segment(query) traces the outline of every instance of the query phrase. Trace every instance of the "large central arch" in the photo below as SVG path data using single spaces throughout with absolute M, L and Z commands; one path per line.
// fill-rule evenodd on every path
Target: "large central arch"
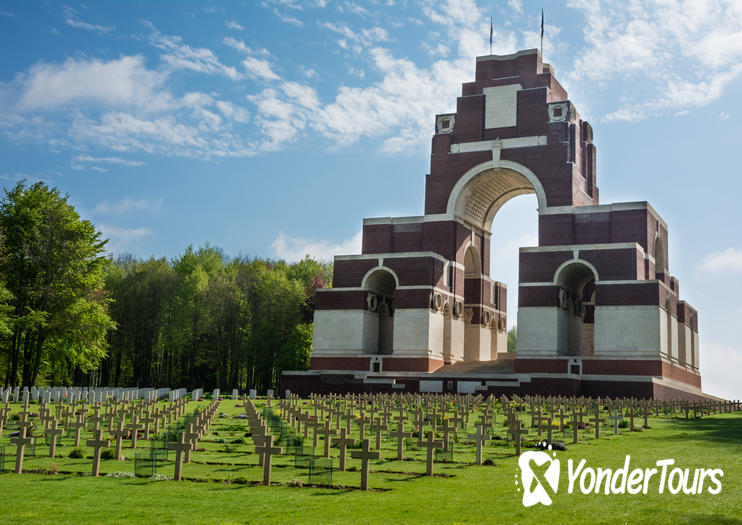
M 546 195 L 540 180 L 530 169 L 516 162 L 497 159 L 482 163 L 473 167 L 463 174 L 454 186 L 449 196 L 447 207 L 447 215 L 452 219 L 462 221 L 483 231 L 489 233 L 492 222 L 498 210 L 510 199 L 523 194 L 536 194 L 539 212 L 547 207 Z

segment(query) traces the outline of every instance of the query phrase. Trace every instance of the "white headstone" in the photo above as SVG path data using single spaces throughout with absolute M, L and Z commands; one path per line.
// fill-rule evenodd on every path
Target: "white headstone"
M 237 399 L 238 397 L 238 389 L 233 389 L 232 392 L 232 399 Z
M 249 395 L 250 399 L 256 399 L 257 395 L 257 393 L 256 389 L 250 389 L 249 391 Z

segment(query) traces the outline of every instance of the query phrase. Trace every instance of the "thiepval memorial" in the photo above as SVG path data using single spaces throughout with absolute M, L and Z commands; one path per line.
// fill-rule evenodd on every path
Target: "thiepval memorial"
M 345 391 L 559 394 L 677 399 L 703 398 L 699 368 L 698 313 L 681 299 L 679 283 L 669 272 L 668 225 L 648 202 L 600 203 L 596 174 L 596 148 L 591 124 L 583 120 L 550 66 L 535 48 L 504 56 L 494 55 L 477 57 L 475 81 L 464 83 L 454 113 L 436 115 L 429 173 L 426 177 L 424 216 L 364 219 L 361 255 L 336 255 L 332 288 L 317 291 L 311 371 L 284 373 L 283 385 L 297 393 Z M 518 290 L 509 290 L 490 273 L 491 222 L 506 201 L 523 194 L 535 194 L 538 201 L 538 246 L 520 248 Z M 507 353 L 507 316 L 517 316 L 517 353 Z M 518 293 L 518 312 L 507 312 L 506 293 Z

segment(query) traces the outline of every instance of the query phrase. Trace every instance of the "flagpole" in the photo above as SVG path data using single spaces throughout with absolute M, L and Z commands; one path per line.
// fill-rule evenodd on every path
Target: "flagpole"
M 489 50 L 489 54 L 492 55 L 493 34 L 493 21 L 491 16 L 490 32 L 489 45 L 490 45 Z
M 540 49 L 543 60 L 543 46 L 544 26 L 544 11 L 542 7 L 541 19 L 541 23 L 540 44 Z

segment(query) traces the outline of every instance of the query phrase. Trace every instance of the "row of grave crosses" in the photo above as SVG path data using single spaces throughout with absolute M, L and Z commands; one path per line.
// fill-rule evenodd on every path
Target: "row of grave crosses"
M 250 399 L 243 397 L 243 405 L 250 429 L 252 439 L 255 446 L 255 450 L 258 455 L 258 465 L 263 467 L 263 484 L 269 486 L 271 482 L 272 466 L 272 456 L 276 454 L 283 454 L 283 448 L 274 446 L 275 435 L 270 434 L 267 425 Z M 271 404 L 272 396 L 267 396 L 268 407 Z
M 425 394 L 351 394 L 345 395 L 311 396 L 307 405 L 295 396 L 278 402 L 283 417 L 306 439 L 311 429 L 314 448 L 318 446 L 320 435 L 324 443 L 324 456 L 329 459 L 331 444 L 338 445 L 340 469 L 345 471 L 347 450 L 357 442 L 350 436 L 354 427 L 359 431 L 362 449 L 351 451 L 351 457 L 362 460 L 361 487 L 368 490 L 369 461 L 380 458 L 382 432 L 397 441 L 397 460 L 403 460 L 405 440 L 417 437 L 417 445 L 427 449 L 427 475 L 433 475 L 434 449 L 439 448 L 448 451 L 454 438 L 468 426 L 471 417 L 478 409 L 478 418 L 474 423 L 477 432 L 466 436 L 476 444 L 476 463 L 481 465 L 483 445 L 490 439 L 496 416 L 494 407 L 495 397 Z M 707 414 L 737 411 L 742 409 L 739 401 L 673 401 L 572 397 L 501 396 L 508 441 L 512 440 L 519 456 L 523 437 L 529 434 L 552 443 L 555 431 L 565 435 L 568 426 L 572 432 L 572 443 L 578 443 L 580 429 L 592 430 L 596 439 L 600 438 L 601 425 L 610 421 L 614 434 L 619 434 L 619 422 L 628 418 L 628 429 L 634 430 L 639 419 L 647 429 L 650 417 L 668 416 L 701 417 Z M 15 472 L 21 473 L 25 447 L 33 444 L 34 418 L 38 421 L 49 444 L 49 455 L 54 457 L 57 437 L 65 430 L 73 435 L 75 446 L 79 446 L 83 429 L 92 426 L 93 438 L 85 443 L 94 449 L 93 475 L 98 476 L 101 449 L 111 443 L 103 437 L 105 431 L 116 440 L 116 457 L 121 458 L 122 439 L 131 438 L 131 448 L 136 448 L 139 431 L 143 430 L 145 439 L 186 412 L 186 398 L 181 398 L 159 410 L 153 402 L 120 402 L 109 400 L 92 404 L 83 401 L 51 405 L 42 400 L 37 414 L 30 412 L 28 400 L 19 414 L 18 434 L 10 440 L 17 448 Z M 252 402 L 243 396 L 244 407 L 259 458 L 259 465 L 264 467 L 264 484 L 270 484 L 271 456 L 282 452 Z M 190 454 L 214 417 L 219 402 L 216 398 L 168 447 L 176 451 L 176 479 L 181 479 L 182 461 L 190 462 Z M 7 403 L 0 407 L 0 436 L 8 423 L 10 409 Z M 269 394 L 267 403 L 270 407 L 274 399 Z M 437 441 L 435 433 L 442 434 L 443 439 Z M 524 424 L 530 416 L 530 429 Z
M 342 471 L 345 463 L 344 444 L 347 440 L 354 423 L 358 429 L 362 441 L 367 431 L 374 432 L 374 444 L 377 451 L 381 448 L 381 433 L 396 425 L 397 429 L 387 434 L 397 440 L 397 460 L 402 459 L 404 452 L 404 439 L 417 435 L 420 440 L 418 446 L 426 446 L 422 441 L 427 426 L 432 437 L 435 432 L 442 433 L 443 439 L 440 444 L 445 452 L 449 450 L 451 436 L 458 436 L 459 431 L 468 425 L 469 417 L 482 402 L 482 396 L 455 396 L 399 394 L 351 394 L 346 396 L 332 395 L 325 396 L 311 395 L 308 408 L 295 396 L 280 402 L 285 417 L 306 439 L 311 428 L 314 448 L 318 445 L 319 435 L 325 438 L 325 457 L 329 457 L 329 436 L 341 433 L 341 437 L 332 439 L 341 449 L 340 459 Z M 545 436 L 548 443 L 552 443 L 555 431 L 564 434 L 569 426 L 572 431 L 572 443 L 578 443 L 580 429 L 588 429 L 592 423 L 595 438 L 600 439 L 601 424 L 611 421 L 614 434 L 619 434 L 619 422 L 628 417 L 628 429 L 635 430 L 639 419 L 643 419 L 643 428 L 649 428 L 650 415 L 684 413 L 687 419 L 692 411 L 694 417 L 700 417 L 704 414 L 740 410 L 739 401 L 660 401 L 629 398 L 616 399 L 604 398 L 527 396 L 523 399 L 516 395 L 511 402 L 505 395 L 500 398 L 505 416 L 508 441 L 512 440 L 519 456 L 523 437 L 530 433 L 519 418 L 521 410 L 530 415 L 532 426 L 540 442 Z M 487 433 L 495 423 L 494 396 L 490 396 L 486 401 L 478 419 L 475 423 L 476 433 L 467 435 L 476 444 L 476 463 L 481 465 L 483 444 L 492 437 Z M 404 427 L 410 420 L 416 432 L 405 432 Z M 432 473 L 432 466 L 428 465 L 428 474 Z M 432 447 L 428 453 L 432 458 Z
M 380 458 L 381 442 L 383 432 L 396 441 L 396 460 L 404 459 L 404 448 L 406 440 L 417 437 L 417 446 L 426 449 L 426 475 L 433 476 L 434 451 L 440 448 L 449 452 L 452 438 L 465 428 L 474 410 L 482 400 L 481 396 L 446 398 L 439 396 L 389 396 L 379 394 L 370 396 L 311 396 L 309 406 L 303 406 L 297 397 L 279 402 L 284 418 L 306 438 L 312 429 L 313 446 L 317 448 L 320 435 L 324 438 L 324 456 L 329 457 L 330 442 L 338 446 L 340 470 L 345 470 L 347 447 L 354 445 L 356 440 L 349 437 L 355 424 L 363 447 L 361 451 L 351 451 L 351 457 L 362 459 L 362 489 L 368 489 L 368 460 Z M 436 430 L 444 435 L 442 440 L 436 440 Z M 368 432 L 373 438 L 366 438 Z M 410 423 L 410 430 L 405 429 Z
M 175 451 L 176 455 L 174 471 L 174 480 L 178 481 L 182 481 L 182 469 L 183 463 L 190 463 L 191 459 L 191 452 L 197 448 L 198 441 L 202 438 L 212 423 L 220 403 L 218 396 L 188 424 L 186 430 L 178 433 L 178 441 L 174 442 L 168 443 L 168 448 Z
M 133 402 L 129 405 L 115 401 L 98 402 L 91 405 L 84 401 L 78 405 L 75 401 L 68 405 L 62 402 L 54 406 L 56 413 L 52 414 L 52 407 L 41 401 L 38 413 L 30 412 L 28 400 L 24 403 L 23 410 L 18 414 L 20 418 L 18 435 L 11 438 L 11 443 L 17 446 L 15 473 L 21 473 L 26 446 L 33 445 L 35 438 L 30 435 L 38 428 L 33 420 L 36 419 L 49 445 L 49 457 L 55 457 L 57 440 L 65 431 L 73 436 L 75 448 L 80 446 L 82 430 L 92 426 L 93 439 L 86 441 L 86 445 L 94 449 L 92 475 L 98 477 L 101 449 L 110 446 L 110 440 L 102 438 L 105 431 L 116 441 L 115 458 L 121 458 L 122 440 L 126 438 L 131 440 L 131 448 L 136 449 L 139 430 L 144 430 L 144 439 L 149 439 L 151 430 L 158 434 L 160 426 L 178 419 L 185 413 L 187 401 L 182 398 L 161 409 L 154 406 L 154 401 L 139 404 Z M 8 403 L 0 409 L 0 436 L 8 420 L 10 409 Z M 115 429 L 113 420 L 117 421 Z

